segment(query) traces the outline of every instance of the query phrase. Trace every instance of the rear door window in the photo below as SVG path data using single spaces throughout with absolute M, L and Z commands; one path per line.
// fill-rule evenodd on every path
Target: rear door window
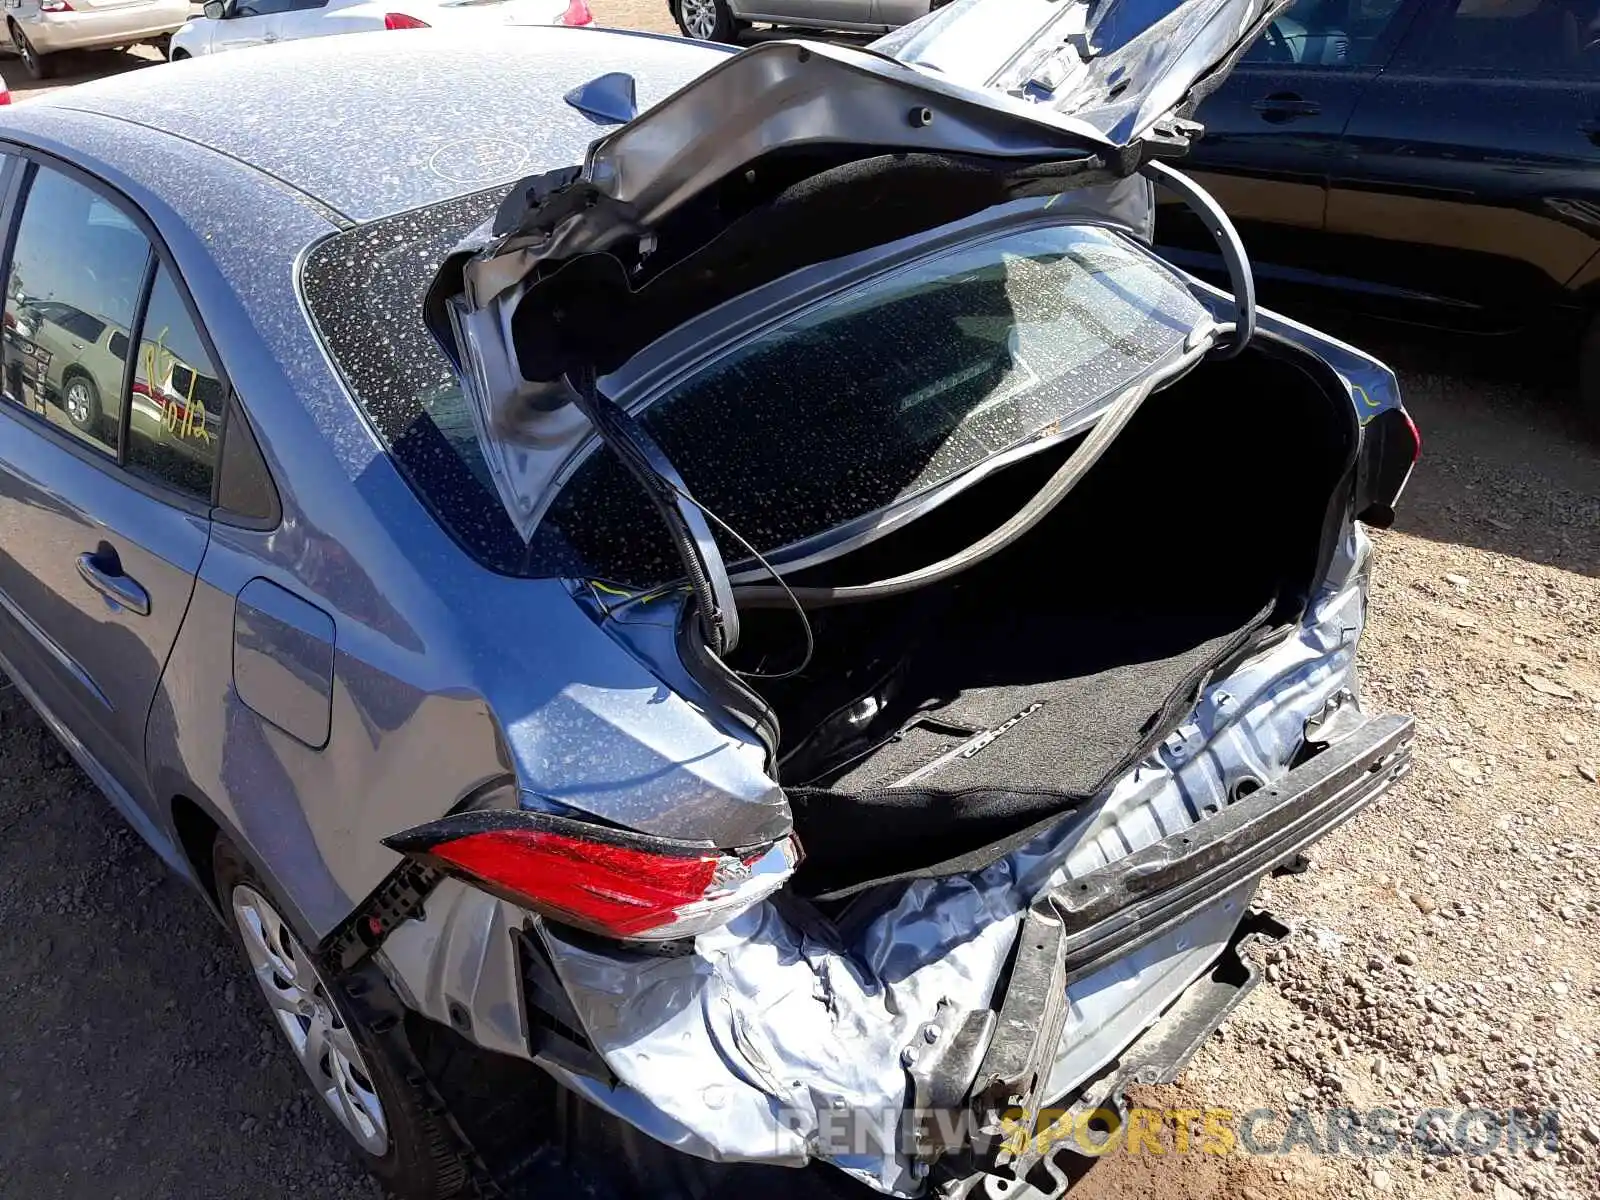
M 1600 26 L 1600 4 L 1585 0 L 1449 0 L 1401 51 L 1404 65 L 1447 72 L 1486 73 L 1501 78 L 1575 77 L 1600 79 L 1600 53 L 1596 49 Z
M 1275 18 L 1241 58 L 1242 62 L 1313 67 L 1359 67 L 1372 63 L 1389 27 L 1404 6 L 1403 0 L 1297 0 Z
M 4 312 L 3 387 L 7 399 L 26 408 L 99 451 L 115 458 L 126 399 L 125 340 L 135 315 L 151 251 L 150 243 L 127 216 L 83 184 L 55 171 L 39 167 L 27 192 L 7 280 Z
M 46 166 L 36 166 L 28 188 L 6 277 L 2 370 L 4 398 L 95 449 L 133 473 L 194 500 L 210 503 L 227 393 L 174 277 L 165 265 L 156 266 L 150 241 L 127 212 L 91 187 Z

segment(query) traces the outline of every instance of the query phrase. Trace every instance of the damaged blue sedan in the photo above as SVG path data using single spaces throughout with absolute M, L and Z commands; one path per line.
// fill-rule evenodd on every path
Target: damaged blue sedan
M 160 68 L 59 92 L 10 111 L 0 132 L 6 278 L 0 449 L 0 660 L 87 772 L 234 933 L 283 1041 L 372 1170 L 399 1195 L 427 1200 L 496 1187 L 501 1165 L 547 1136 L 532 1119 L 482 1139 L 440 1056 L 556 1082 L 690 1175 L 736 1164 L 837 1167 L 839 1185 L 899 1196 L 1059 1196 L 1094 1136 L 1113 1135 L 1127 1084 L 1171 1077 L 1255 980 L 1241 944 L 1281 932 L 1251 901 L 1259 882 L 1382 793 L 1411 763 L 1411 718 L 1364 710 L 1355 678 L 1374 526 L 1389 524 L 1419 447 L 1390 371 L 1359 351 L 1256 307 L 1246 250 L 1219 208 L 1172 165 L 1201 133 L 1190 114 L 1279 7 L 1271 0 L 957 0 L 867 49 L 775 40 L 740 51 L 611 31 L 509 28 L 492 42 L 435 30 L 355 36 Z M 1176 190 L 1216 237 L 1232 286 L 1217 291 L 1165 263 L 1150 249 L 1154 187 Z

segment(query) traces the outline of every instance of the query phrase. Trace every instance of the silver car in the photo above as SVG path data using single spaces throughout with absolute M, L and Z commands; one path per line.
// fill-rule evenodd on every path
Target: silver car
M 32 79 L 44 79 L 55 73 L 56 54 L 63 51 L 120 48 L 147 41 L 164 50 L 172 34 L 189 19 L 189 0 L 6 0 L 5 15 L 9 43 Z
M 686 37 L 731 43 L 754 22 L 804 29 L 821 29 L 860 33 L 885 33 L 922 17 L 950 0 L 669 0 L 671 12 Z
M 1170 0 L 1155 26 L 1123 20 L 1118 1 L 962 0 L 866 50 L 776 40 L 739 53 L 682 40 L 561 28 L 353 35 L 126 75 L 14 108 L 0 131 L 7 309 L 0 425 L 0 663 L 115 805 L 236 936 L 272 1025 L 364 1162 L 400 1195 L 436 1199 L 512 1176 L 550 1133 L 549 1092 L 581 1098 L 586 1127 L 652 1183 L 815 1164 L 840 1184 L 895 1195 L 1052 1195 L 1119 1127 L 1125 1085 L 1170 1076 L 1256 979 L 1240 947 L 1281 931 L 1251 904 L 1258 882 L 1383 792 L 1410 764 L 1410 718 L 1364 711 L 1354 675 L 1371 556 L 1364 524 L 1388 524 L 1418 448 L 1391 372 L 1358 351 L 1256 307 L 1247 259 L 1224 215 L 1170 164 L 1199 132 L 1186 115 L 1273 12 L 1271 0 Z M 23 297 L 126 317 L 134 361 L 96 358 L 100 419 L 91 428 L 40 416 Z M 1150 251 L 1154 183 L 1179 191 L 1214 230 L 1233 285 L 1207 288 Z

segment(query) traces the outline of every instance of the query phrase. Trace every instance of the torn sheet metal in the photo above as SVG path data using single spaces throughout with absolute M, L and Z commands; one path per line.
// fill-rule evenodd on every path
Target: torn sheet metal
M 1098 804 L 977 875 L 918 881 L 847 941 L 822 928 L 802 929 L 769 901 L 697 940 L 695 955 L 663 959 L 579 945 L 546 926 L 542 935 L 587 1033 L 621 1083 L 617 1090 L 578 1084 L 592 1098 L 684 1150 L 714 1159 L 797 1164 L 821 1156 L 875 1189 L 914 1196 L 923 1184 L 897 1126 L 909 1090 L 904 1054 L 930 1023 L 988 1007 L 1023 913 L 1033 897 L 1192 824 L 1244 777 L 1270 783 L 1285 774 L 1303 739 L 1305 724 L 1344 691 L 1355 692 L 1354 653 L 1364 618 L 1367 540 L 1353 527 L 1324 588 L 1295 635 L 1206 689 L 1195 711 L 1147 760 L 1115 784 Z M 1099 1071 L 1216 959 L 1246 910 L 1255 882 L 1234 889 L 1165 934 L 1069 985 L 1070 1010 L 1045 1101 L 1061 1098 Z M 840 1113 L 870 1114 L 840 1146 Z

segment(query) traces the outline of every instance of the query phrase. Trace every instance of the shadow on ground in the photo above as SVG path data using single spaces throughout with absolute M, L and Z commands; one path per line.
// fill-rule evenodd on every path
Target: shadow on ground
M 1600 420 L 1592 426 L 1581 412 L 1575 386 L 1576 352 L 1572 345 L 1524 336 L 1474 338 L 1370 322 L 1317 322 L 1322 328 L 1337 324 L 1336 334 L 1384 359 L 1400 374 L 1402 395 L 1422 434 L 1424 450 L 1401 506 L 1397 529 L 1431 540 L 1469 546 L 1600 578 Z
M 15 101 L 21 101 L 65 87 L 117 75 L 163 63 L 165 58 L 154 47 L 141 45 L 126 50 L 66 51 L 48 56 L 46 61 L 52 68 L 52 76 L 43 80 L 35 80 L 29 77 L 18 58 L 13 54 L 0 57 L 0 70 Z

